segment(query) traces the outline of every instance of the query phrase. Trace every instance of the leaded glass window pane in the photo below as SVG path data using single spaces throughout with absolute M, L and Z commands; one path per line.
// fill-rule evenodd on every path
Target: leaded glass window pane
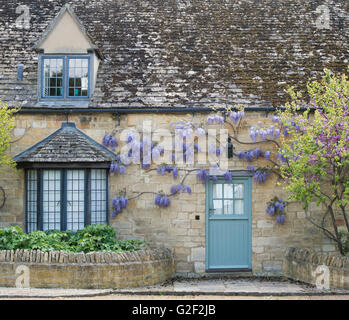
M 44 58 L 44 73 L 43 94 L 44 97 L 63 97 L 63 58 Z
M 61 230 L 61 170 L 44 170 L 43 173 L 42 190 L 43 200 L 42 225 L 43 231 L 50 230 Z
M 76 231 L 84 228 L 85 224 L 85 170 L 67 170 L 67 191 L 66 189 L 67 196 L 67 224 L 66 229 L 69 230 Z
M 91 224 L 103 224 L 107 223 L 107 218 L 106 213 L 107 209 L 106 204 L 107 206 L 107 175 L 106 170 L 101 170 L 95 169 L 91 171 Z
M 88 97 L 89 80 L 88 73 L 89 70 L 88 65 L 88 58 L 69 58 L 69 77 L 68 84 L 69 82 L 68 93 L 69 97 Z
M 37 171 L 35 170 L 28 170 L 27 173 L 27 188 L 26 192 L 27 212 L 27 232 L 32 232 L 37 230 L 37 204 L 38 206 L 37 199 Z

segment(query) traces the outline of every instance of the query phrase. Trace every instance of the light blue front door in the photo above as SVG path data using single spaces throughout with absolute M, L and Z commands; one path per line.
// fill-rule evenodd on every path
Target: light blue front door
M 215 182 L 209 180 L 207 184 L 206 201 L 206 267 L 207 271 L 225 271 L 241 269 L 251 269 L 251 178 L 247 177 L 239 177 L 233 179 L 232 183 L 227 182 L 222 179 Z

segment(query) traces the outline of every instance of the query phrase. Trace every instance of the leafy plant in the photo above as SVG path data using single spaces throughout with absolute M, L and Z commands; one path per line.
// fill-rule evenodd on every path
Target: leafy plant
M 115 252 L 132 251 L 140 250 L 143 245 L 147 243 L 136 240 L 118 240 L 114 229 L 107 225 L 91 225 L 75 233 L 71 231 L 65 231 L 61 232 L 55 230 L 51 231 L 36 231 L 29 234 L 24 233 L 19 226 L 12 226 L 5 229 L 0 229 L 0 250 L 10 250 L 25 249 L 30 250 L 53 251 L 78 252 L 107 251 Z
M 349 79 L 344 75 L 340 76 L 332 75 L 329 70 L 325 70 L 325 74 L 321 81 L 313 81 L 308 84 L 309 104 L 302 100 L 302 96 L 291 88 L 290 92 L 293 102 L 286 104 L 285 112 L 280 112 L 281 121 L 288 132 L 287 138 L 281 139 L 280 152 L 285 160 L 281 168 L 281 174 L 285 181 L 290 200 L 301 201 L 306 212 L 308 221 L 323 231 L 325 235 L 336 243 L 340 253 L 344 255 L 345 251 L 336 217 L 340 214 L 344 219 L 346 232 L 349 232 L 349 221 L 347 209 L 349 202 L 349 109 L 348 105 L 349 89 Z M 321 218 L 315 219 L 307 214 L 307 208 L 311 202 L 321 205 L 325 208 Z M 315 110 L 313 116 L 310 115 L 310 105 Z M 307 111 L 301 112 L 301 106 Z M 325 224 L 328 220 L 330 227 Z
M 19 109 L 13 108 L 10 109 L 5 103 L 3 103 L 0 98 L 0 167 L 13 167 L 15 163 L 10 156 L 6 151 L 9 147 L 11 143 L 12 138 L 11 133 L 15 125 L 14 115 Z

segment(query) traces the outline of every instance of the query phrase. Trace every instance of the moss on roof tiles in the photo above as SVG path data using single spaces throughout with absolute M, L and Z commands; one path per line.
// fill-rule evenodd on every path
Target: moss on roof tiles
M 171 106 L 182 106 L 194 102 L 205 103 L 244 101 L 246 105 L 281 105 L 287 100 L 286 85 L 292 85 L 304 91 L 308 78 L 319 77 L 325 67 L 337 72 L 346 72 L 349 61 L 348 45 L 349 29 L 349 1 L 341 0 L 327 2 L 330 14 L 330 29 L 318 29 L 315 23 L 321 14 L 316 10 L 326 2 L 318 0 L 246 0 L 242 1 L 202 0 L 117 0 L 74 0 L 68 2 L 106 58 L 99 68 L 96 91 L 90 107 L 146 106 L 150 107 Z M 5 67 L 5 75 L 14 72 L 17 63 L 24 63 L 26 73 L 36 76 L 36 54 L 29 49 L 39 38 L 47 26 L 66 2 L 62 0 L 53 1 L 43 0 L 33 1 L 25 0 L 20 3 L 29 5 L 31 16 L 31 29 L 18 31 L 15 26 L 17 0 L 9 0 L 0 4 L 0 34 L 5 34 L 8 40 L 1 43 L 0 65 Z

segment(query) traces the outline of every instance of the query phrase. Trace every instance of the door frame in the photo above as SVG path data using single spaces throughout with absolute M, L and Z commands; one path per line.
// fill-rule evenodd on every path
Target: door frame
M 252 174 L 247 171 L 234 171 L 230 173 L 232 173 L 233 179 L 233 183 L 235 179 L 246 180 L 248 188 L 247 192 L 248 202 L 248 207 L 247 205 L 249 224 L 248 229 L 249 233 L 248 240 L 248 263 L 249 267 L 244 269 L 238 268 L 231 268 L 227 269 L 223 268 L 219 269 L 215 269 L 209 268 L 209 245 L 208 247 L 209 239 L 209 208 L 210 204 L 209 193 L 209 189 L 210 181 L 212 181 L 211 177 L 206 183 L 206 189 L 205 193 L 206 197 L 205 202 L 205 271 L 209 273 L 210 272 L 229 272 L 248 271 L 252 271 L 252 178 Z M 217 178 L 222 179 L 222 176 Z

